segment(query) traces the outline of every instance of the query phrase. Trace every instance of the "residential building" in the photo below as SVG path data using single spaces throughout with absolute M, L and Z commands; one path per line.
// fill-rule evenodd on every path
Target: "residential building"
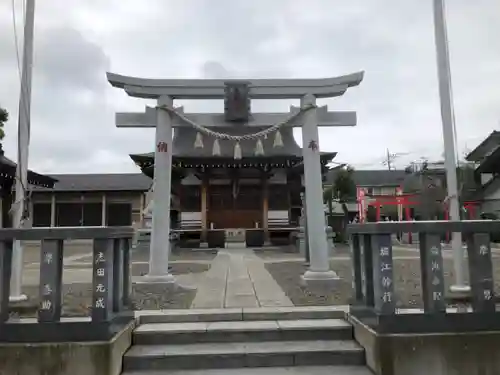
M 466 156 L 466 160 L 475 164 L 475 168 L 474 172 L 476 181 L 480 187 L 473 198 L 480 204 L 480 212 L 500 217 L 500 131 L 494 131 L 473 150 Z

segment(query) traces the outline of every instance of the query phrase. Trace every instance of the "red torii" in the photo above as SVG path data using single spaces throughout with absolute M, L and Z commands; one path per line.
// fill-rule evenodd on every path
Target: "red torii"
M 404 220 L 408 221 L 411 220 L 410 210 L 411 206 L 417 206 L 421 203 L 418 200 L 418 194 L 403 194 L 399 195 L 375 195 L 369 196 L 372 200 L 365 203 L 368 205 L 376 208 L 376 220 L 380 222 L 381 214 L 381 207 L 398 205 L 402 206 L 404 213 Z M 464 203 L 463 207 L 467 212 L 468 219 L 470 220 L 476 217 L 477 210 L 480 203 L 476 201 L 468 201 Z M 449 220 L 449 211 L 447 205 L 445 205 L 444 218 L 445 220 Z
M 410 206 L 418 205 L 418 201 L 412 199 L 417 195 L 413 194 L 407 194 L 403 195 L 375 195 L 370 197 L 375 200 L 367 203 L 368 205 L 376 208 L 376 220 L 380 222 L 381 214 L 381 207 L 386 206 L 392 206 L 396 205 L 402 207 L 404 211 L 404 220 L 408 221 L 411 220 L 410 210 Z
M 401 194 L 391 195 L 373 195 L 369 197 L 373 200 L 365 203 L 369 206 L 376 207 L 376 221 L 380 221 L 381 217 L 381 207 L 388 205 L 389 206 L 397 205 L 402 207 L 403 211 L 400 220 L 410 221 L 412 220 L 410 212 L 411 206 L 416 206 L 420 204 L 417 194 L 403 194 L 402 191 L 401 186 L 398 190 Z M 477 209 L 480 203 L 476 201 L 466 201 L 463 206 L 467 213 L 467 218 L 470 220 L 476 218 Z M 444 216 L 444 220 L 449 220 L 449 214 L 448 205 L 445 204 Z M 446 240 L 449 241 L 450 234 L 446 232 Z M 410 241 L 411 243 L 411 233 L 409 233 Z M 361 199 L 366 199 L 363 194 Z M 358 206 L 360 206 L 360 202 L 358 202 Z

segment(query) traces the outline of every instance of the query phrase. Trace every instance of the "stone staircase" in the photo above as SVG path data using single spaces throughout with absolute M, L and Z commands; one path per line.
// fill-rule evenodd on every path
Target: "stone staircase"
M 297 310 L 280 308 L 265 312 L 261 309 L 250 309 L 244 314 L 241 309 L 215 310 L 202 310 L 177 314 L 170 309 L 163 314 L 141 316 L 141 324 L 133 332 L 133 345 L 123 357 L 123 375 L 153 375 L 168 374 L 172 375 L 233 374 L 255 374 L 368 375 L 372 373 L 364 367 L 364 350 L 354 341 L 352 327 L 343 318 L 343 312 L 325 309 L 316 311 L 307 309 Z

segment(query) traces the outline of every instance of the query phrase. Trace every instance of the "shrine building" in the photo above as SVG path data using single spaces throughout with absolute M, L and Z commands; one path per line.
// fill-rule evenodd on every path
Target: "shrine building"
M 201 141 L 196 130 L 188 127 L 176 128 L 172 146 L 172 210 L 173 226 L 179 229 L 205 231 L 212 229 L 243 228 L 261 228 L 271 236 L 275 235 L 288 236 L 292 229 L 299 226 L 298 222 L 301 212 L 301 191 L 303 191 L 303 174 L 302 149 L 294 140 L 292 127 L 284 127 L 280 132 L 278 144 L 275 137 L 262 138 L 262 146 L 258 151 L 254 140 L 241 141 L 241 158 L 235 159 L 233 155 L 234 142 L 219 140 L 217 156 L 213 156 L 215 138 L 207 137 Z M 154 153 L 130 155 L 146 176 L 154 178 Z M 225 128 L 225 132 L 234 135 L 242 135 L 257 132 L 260 128 L 249 128 L 237 123 L 231 128 Z M 320 157 L 323 175 L 327 170 L 326 165 L 336 156 L 335 152 L 322 152 Z

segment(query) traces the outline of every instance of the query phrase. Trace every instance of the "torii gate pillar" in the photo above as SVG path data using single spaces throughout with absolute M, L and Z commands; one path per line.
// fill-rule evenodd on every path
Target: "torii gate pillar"
M 319 140 L 317 114 L 317 109 L 315 108 L 306 112 L 302 115 L 303 119 L 302 135 L 303 143 L 304 180 L 305 190 L 305 201 L 308 230 L 308 241 L 310 252 L 310 268 L 303 276 L 304 281 L 315 280 L 334 280 L 339 278 L 334 271 L 330 270 L 329 257 L 329 252 L 325 228 L 325 218 L 323 202 L 323 194 L 321 165 L 319 149 Z M 316 104 L 316 99 L 313 95 L 307 94 L 301 100 L 301 107 L 305 107 Z
M 152 230 L 150 248 L 149 272 L 145 277 L 146 281 L 151 282 L 174 283 L 175 279 L 168 271 L 169 266 L 170 244 L 170 213 L 171 199 L 170 195 L 171 187 L 172 153 L 172 121 L 171 116 L 167 111 L 157 108 L 157 119 L 155 141 L 155 156 L 153 200 L 155 205 L 152 218 Z M 158 107 L 163 106 L 173 107 L 173 101 L 171 97 L 164 95 L 159 97 L 157 101 Z

